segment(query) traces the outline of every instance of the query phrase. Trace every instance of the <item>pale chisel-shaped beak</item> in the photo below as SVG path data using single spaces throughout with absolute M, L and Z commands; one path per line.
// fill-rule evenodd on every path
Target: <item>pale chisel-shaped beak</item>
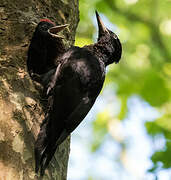
M 66 25 L 62 25 L 51 27 L 53 28 L 48 29 L 48 33 L 52 36 L 58 38 L 64 38 L 62 35 L 58 35 L 58 33 L 62 31 L 62 30 L 68 26 L 68 24 L 64 24 Z
M 98 33 L 98 38 L 100 38 L 103 34 L 108 33 L 109 33 L 109 32 L 102 21 L 97 11 L 96 12 L 96 17 L 98 25 L 98 31 L 99 35 Z

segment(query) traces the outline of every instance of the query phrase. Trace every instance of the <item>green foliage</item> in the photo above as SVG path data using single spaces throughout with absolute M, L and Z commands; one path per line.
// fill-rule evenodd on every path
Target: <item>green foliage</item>
M 171 155 L 170 157 L 171 151 L 171 142 L 167 142 L 166 144 L 166 148 L 164 150 L 155 152 L 152 156 L 151 158 L 155 165 L 156 164 L 158 163 L 156 162 L 160 162 L 159 161 L 163 163 L 163 168 L 170 168 L 171 166 Z
M 154 137 L 154 136 L 158 134 L 162 134 L 164 135 L 166 139 L 171 139 L 171 124 L 170 122 L 171 116 L 170 112 L 169 114 L 164 114 L 161 118 L 154 120 L 156 121 L 150 122 L 146 122 L 146 124 L 145 125 L 147 130 L 150 135 Z
M 171 138 L 171 75 L 171 37 L 171 12 L 170 14 L 171 5 L 170 1 L 157 0 L 139 0 L 135 1 L 125 0 L 80 0 L 80 7 L 81 21 L 79 25 L 76 41 L 76 44 L 82 46 L 92 42 L 92 38 L 95 32 L 95 28 L 91 20 L 94 15 L 94 10 L 96 9 L 107 17 L 109 21 L 117 27 L 115 30 L 121 40 L 123 47 L 123 53 L 121 62 L 117 65 L 112 65 L 109 69 L 107 76 L 106 84 L 114 83 L 116 87 L 116 93 L 121 102 L 120 113 L 118 113 L 118 119 L 123 120 L 126 116 L 128 110 L 127 103 L 128 99 L 133 95 L 138 95 L 152 106 L 157 108 L 162 115 L 162 117 L 152 122 L 147 122 L 145 126 L 149 135 L 153 137 L 161 133 L 167 142 L 164 149 L 160 151 L 154 152 L 151 158 L 154 164 L 151 170 L 153 173 L 157 167 L 158 162 L 163 162 L 163 168 L 171 168 L 171 142 L 169 141 Z M 92 145 L 92 151 L 96 151 L 100 146 L 103 141 L 105 136 L 108 131 L 107 125 L 110 118 L 104 111 L 98 115 L 96 120 L 93 125 L 94 139 Z
M 158 119 L 153 122 L 146 122 L 145 126 L 149 134 L 153 137 L 158 136 L 156 135 L 160 134 L 164 135 L 164 137 L 166 141 L 165 147 L 161 150 L 160 151 L 156 151 L 151 157 L 151 158 L 154 163 L 154 165 L 152 169 L 151 170 L 152 172 L 156 170 L 158 167 L 158 162 L 162 162 L 163 166 L 163 168 L 170 168 L 171 166 L 171 155 L 170 157 L 171 151 L 171 125 L 170 121 L 171 117 L 171 114 L 165 114 L 160 118 Z
M 152 71 L 148 72 L 143 81 L 143 85 L 141 90 L 140 93 L 143 98 L 153 106 L 160 106 L 168 101 L 169 97 L 169 91 L 166 87 L 164 79 L 161 76 L 160 78 L 160 74 L 156 72 L 151 69 L 151 70 Z
M 118 115 L 118 119 L 122 120 L 123 119 L 125 118 L 128 110 L 127 103 L 127 98 L 125 96 L 121 96 L 121 104 L 120 113 Z
M 93 122 L 93 140 L 92 144 L 91 151 L 94 152 L 99 148 L 101 144 L 104 139 L 107 132 L 107 123 L 110 118 L 108 111 L 106 111 L 108 110 L 104 111 L 100 113 L 97 115 L 97 119 Z

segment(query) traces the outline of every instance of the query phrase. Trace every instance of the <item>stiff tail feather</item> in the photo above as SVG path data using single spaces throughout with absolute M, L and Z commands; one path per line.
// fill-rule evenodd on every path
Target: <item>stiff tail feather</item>
M 47 127 L 49 116 L 47 116 L 44 120 L 41 126 L 40 131 L 38 135 L 37 139 L 35 143 L 35 147 L 34 151 L 35 155 L 35 172 L 38 173 L 40 166 L 42 156 L 46 148 L 48 141 L 47 131 Z
M 45 171 L 45 170 L 49 164 L 49 163 L 54 155 L 57 148 L 69 135 L 70 133 L 68 132 L 64 129 L 59 138 L 58 139 L 54 138 L 53 140 L 53 137 L 46 147 L 42 155 L 40 162 L 41 169 L 40 172 L 41 176 L 43 176 Z

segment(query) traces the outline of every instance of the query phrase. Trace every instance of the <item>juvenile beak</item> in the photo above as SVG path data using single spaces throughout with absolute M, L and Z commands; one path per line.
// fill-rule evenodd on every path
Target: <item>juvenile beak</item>
M 98 25 L 99 33 L 98 37 L 101 37 L 103 34 L 108 33 L 109 33 L 107 29 L 104 25 L 97 11 L 96 12 L 96 17 Z
M 62 25 L 51 27 L 53 28 L 48 29 L 48 33 L 54 37 L 63 38 L 65 38 L 63 36 L 56 34 L 58 33 L 68 26 L 70 24 L 64 24 L 66 25 Z

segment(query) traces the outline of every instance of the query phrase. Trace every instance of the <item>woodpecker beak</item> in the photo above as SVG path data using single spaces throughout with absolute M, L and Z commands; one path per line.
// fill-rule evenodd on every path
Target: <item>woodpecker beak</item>
M 48 29 L 48 32 L 52 37 L 64 39 L 65 37 L 61 35 L 56 34 L 62 31 L 62 30 L 68 26 L 68 24 L 64 24 L 66 25 L 62 25 L 51 27 L 53 28 Z
M 101 37 L 103 34 L 108 33 L 109 33 L 109 32 L 102 21 L 97 11 L 96 12 L 96 17 L 98 25 L 99 33 L 98 37 Z

